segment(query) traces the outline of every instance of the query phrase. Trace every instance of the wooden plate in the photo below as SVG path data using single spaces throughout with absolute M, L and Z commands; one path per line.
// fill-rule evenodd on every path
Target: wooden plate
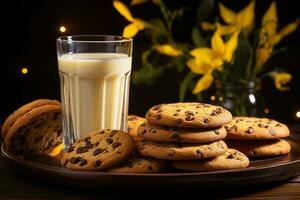
M 89 172 L 81 171 L 75 171 L 62 168 L 57 160 L 49 156 L 34 156 L 20 157 L 7 150 L 4 144 L 1 148 L 2 155 L 6 158 L 11 167 L 12 167 L 21 174 L 42 180 L 70 186 L 74 186 L 91 188 L 106 189 L 119 187 L 126 188 L 134 188 L 150 186 L 152 187 L 164 187 L 164 186 L 176 188 L 176 187 L 201 188 L 208 188 L 212 189 L 218 187 L 224 188 L 229 187 L 246 186 L 274 182 L 286 179 L 297 175 L 300 171 L 300 134 L 295 133 L 287 139 L 292 146 L 292 150 L 288 155 L 252 161 L 249 167 L 242 169 L 228 170 L 205 172 L 177 172 L 157 174 L 141 174 L 119 173 L 114 173 L 90 171 Z

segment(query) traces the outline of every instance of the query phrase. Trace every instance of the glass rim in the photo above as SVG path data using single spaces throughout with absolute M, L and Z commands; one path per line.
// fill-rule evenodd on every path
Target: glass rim
M 56 41 L 59 42 L 63 42 L 82 43 L 117 43 L 128 42 L 132 42 L 133 40 L 133 39 L 129 37 L 125 37 L 117 35 L 68 35 L 66 36 L 62 36 L 57 38 Z M 106 40 L 103 38 L 115 38 Z M 99 38 L 99 40 L 98 40 L 94 38 Z M 100 39 L 101 37 L 102 39 L 102 40 Z M 87 39 L 82 39 L 85 38 Z M 89 38 L 91 39 L 88 39 Z

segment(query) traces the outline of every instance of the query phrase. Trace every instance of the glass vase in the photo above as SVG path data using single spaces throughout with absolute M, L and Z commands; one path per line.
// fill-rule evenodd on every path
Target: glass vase
M 210 97 L 211 103 L 222 106 L 227 109 L 235 116 L 250 116 L 263 117 L 267 115 L 269 111 L 268 107 L 267 107 L 264 99 L 260 91 L 261 91 L 260 82 L 251 81 L 246 83 L 231 83 L 219 81 L 216 81 L 216 94 Z

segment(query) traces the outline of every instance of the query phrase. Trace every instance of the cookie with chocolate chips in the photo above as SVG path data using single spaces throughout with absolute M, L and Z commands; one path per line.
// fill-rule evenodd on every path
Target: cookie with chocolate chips
M 147 122 L 141 126 L 138 127 L 138 135 L 143 138 L 148 140 L 162 142 L 169 142 L 192 143 L 205 143 L 220 140 L 226 137 L 227 134 L 225 128 L 221 127 L 213 129 L 190 129 L 174 128 L 163 126 L 151 124 Z
M 10 115 L 8 117 L 3 124 L 2 129 L 2 133 L 3 139 L 10 128 L 11 128 L 18 118 L 24 115 L 34 109 L 40 106 L 47 105 L 57 105 L 59 106 L 60 104 L 61 103 L 56 100 L 44 99 L 39 99 L 35 100 L 22 106 L 15 111 Z
M 135 115 L 129 115 L 127 119 L 128 119 L 128 132 L 132 137 L 136 137 L 138 136 L 137 132 L 137 128 L 142 124 L 145 122 L 145 118 L 140 117 Z
M 165 171 L 168 169 L 169 163 L 166 161 L 148 157 L 136 156 L 135 156 L 131 158 L 126 162 L 121 165 L 114 168 L 108 170 L 108 172 L 121 173 L 157 173 Z
M 128 133 L 118 130 L 105 129 L 103 130 L 91 133 L 90 135 L 73 143 L 68 149 L 63 152 L 61 162 L 64 167 L 77 170 L 106 170 L 112 167 L 114 167 L 126 161 L 131 156 L 134 149 L 133 141 L 131 137 Z
M 35 153 L 49 153 L 55 148 L 62 143 L 62 139 L 63 135 L 62 133 L 61 114 L 61 108 L 60 104 L 56 101 L 48 100 L 39 100 L 22 107 L 7 119 L 5 123 L 7 128 L 4 128 L 4 141 L 6 146 L 12 151 L 18 154 Z
M 191 103 L 185 102 L 187 103 L 177 103 L 163 104 L 157 105 L 151 108 L 147 111 L 146 116 L 147 121 L 153 124 L 167 126 L 171 127 L 190 128 L 210 128 L 219 127 L 230 122 L 232 120 L 232 116 L 230 112 L 221 107 L 208 104 L 200 103 Z
M 227 149 L 226 144 L 222 140 L 210 143 L 200 144 L 195 144 L 173 143 L 162 143 L 151 141 L 144 140 L 137 143 L 137 149 L 141 155 L 155 158 L 159 159 L 170 160 L 189 160 L 200 159 L 218 156 L 223 154 Z
M 287 154 L 290 152 L 291 148 L 290 144 L 286 141 L 283 139 L 273 139 L 271 140 L 259 140 L 255 141 L 235 140 L 226 140 L 226 144 L 231 148 L 237 149 L 249 157 L 268 157 L 282 155 Z
M 172 166 L 177 169 L 192 171 L 207 171 L 226 170 L 244 168 L 246 168 L 249 164 L 249 160 L 246 155 L 234 149 L 229 149 L 222 155 L 218 156 L 214 158 L 198 160 L 180 161 L 174 161 L 172 162 Z
M 252 140 L 264 140 L 280 138 L 284 138 L 289 136 L 290 132 L 287 126 L 275 120 L 266 118 L 246 117 L 234 117 L 234 119 L 228 124 L 224 126 L 226 128 L 227 132 L 227 138 L 229 139 Z

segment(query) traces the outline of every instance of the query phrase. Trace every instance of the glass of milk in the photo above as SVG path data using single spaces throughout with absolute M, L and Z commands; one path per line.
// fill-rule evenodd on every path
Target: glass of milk
M 61 100 L 63 112 L 63 120 L 64 142 L 66 149 L 72 143 L 94 131 L 107 128 L 127 131 L 127 118 L 128 108 L 129 88 L 132 58 L 132 39 L 119 36 L 85 35 L 79 35 L 77 36 L 65 36 L 57 38 L 57 51 L 61 93 Z

